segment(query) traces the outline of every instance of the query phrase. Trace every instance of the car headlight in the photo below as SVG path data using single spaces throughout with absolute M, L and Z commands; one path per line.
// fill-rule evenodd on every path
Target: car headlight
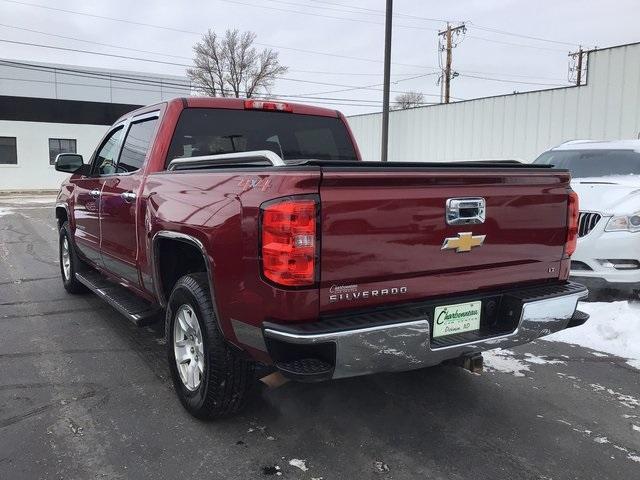
M 610 218 L 605 228 L 605 231 L 621 231 L 640 232 L 640 211 L 633 214 L 626 216 L 614 216 Z

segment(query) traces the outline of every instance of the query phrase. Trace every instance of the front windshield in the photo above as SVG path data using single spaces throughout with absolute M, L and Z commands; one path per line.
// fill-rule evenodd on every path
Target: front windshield
M 552 165 L 556 168 L 569 169 L 573 178 L 599 177 L 617 175 L 635 175 L 640 174 L 640 153 L 630 150 L 592 150 L 558 150 L 545 152 L 534 161 L 535 164 L 541 164 Z

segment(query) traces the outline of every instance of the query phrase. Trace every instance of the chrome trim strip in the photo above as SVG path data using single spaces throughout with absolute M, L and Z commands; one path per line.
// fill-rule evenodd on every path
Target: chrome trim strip
M 517 328 L 509 334 L 471 342 L 435 348 L 430 347 L 430 325 L 428 319 L 418 320 L 403 323 L 329 333 L 311 334 L 298 334 L 281 331 L 274 328 L 267 328 L 264 332 L 265 336 L 293 344 L 308 345 L 319 343 L 334 342 L 336 349 L 336 362 L 333 378 L 341 378 L 381 372 L 402 371 L 432 366 L 463 355 L 498 348 L 507 348 L 526 343 L 538 338 L 564 329 L 574 313 L 579 299 L 587 295 L 587 290 L 577 293 L 524 303 Z
M 200 167 L 213 166 L 227 164 L 246 164 L 250 160 L 267 160 L 274 166 L 286 166 L 285 162 L 280 156 L 273 152 L 268 150 L 251 151 L 211 155 L 178 158 L 171 160 L 167 168 L 169 171 L 184 169 L 191 167 Z

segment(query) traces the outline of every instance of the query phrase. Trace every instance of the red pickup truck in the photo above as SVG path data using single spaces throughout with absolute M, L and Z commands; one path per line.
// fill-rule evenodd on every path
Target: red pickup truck
M 62 279 L 68 292 L 93 291 L 139 325 L 164 316 L 169 365 L 178 396 L 189 412 L 202 419 L 231 414 L 242 407 L 255 381 L 257 369 L 305 382 L 427 367 L 450 359 L 477 369 L 483 350 L 517 345 L 585 321 L 589 317 L 576 310 L 578 300 L 588 293 L 584 287 L 567 281 L 571 255 L 576 245 L 578 205 L 567 171 L 509 162 L 415 163 L 363 161 L 343 115 L 337 111 L 303 105 L 248 99 L 186 98 L 146 107 L 125 115 L 110 128 L 87 164 L 77 154 L 60 154 L 55 169 L 73 174 L 62 185 L 56 205 Z

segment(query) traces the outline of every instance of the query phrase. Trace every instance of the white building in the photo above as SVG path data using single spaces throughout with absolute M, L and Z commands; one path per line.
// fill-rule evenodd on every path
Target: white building
M 586 85 L 498 96 L 391 112 L 389 128 L 389 161 L 449 161 L 473 159 L 514 159 L 532 161 L 546 149 L 571 139 L 639 139 L 640 129 L 640 42 L 599 50 L 589 54 Z M 365 160 L 380 160 L 381 113 L 353 116 L 348 119 Z
M 154 103 L 171 98 L 190 95 L 191 89 L 187 78 L 165 75 L 153 75 L 136 72 L 111 70 L 0 59 L 0 191 L 57 190 L 65 175 L 55 171 L 52 163 L 57 153 L 72 151 L 81 154 L 88 159 L 109 125 L 122 115 L 140 106 Z

